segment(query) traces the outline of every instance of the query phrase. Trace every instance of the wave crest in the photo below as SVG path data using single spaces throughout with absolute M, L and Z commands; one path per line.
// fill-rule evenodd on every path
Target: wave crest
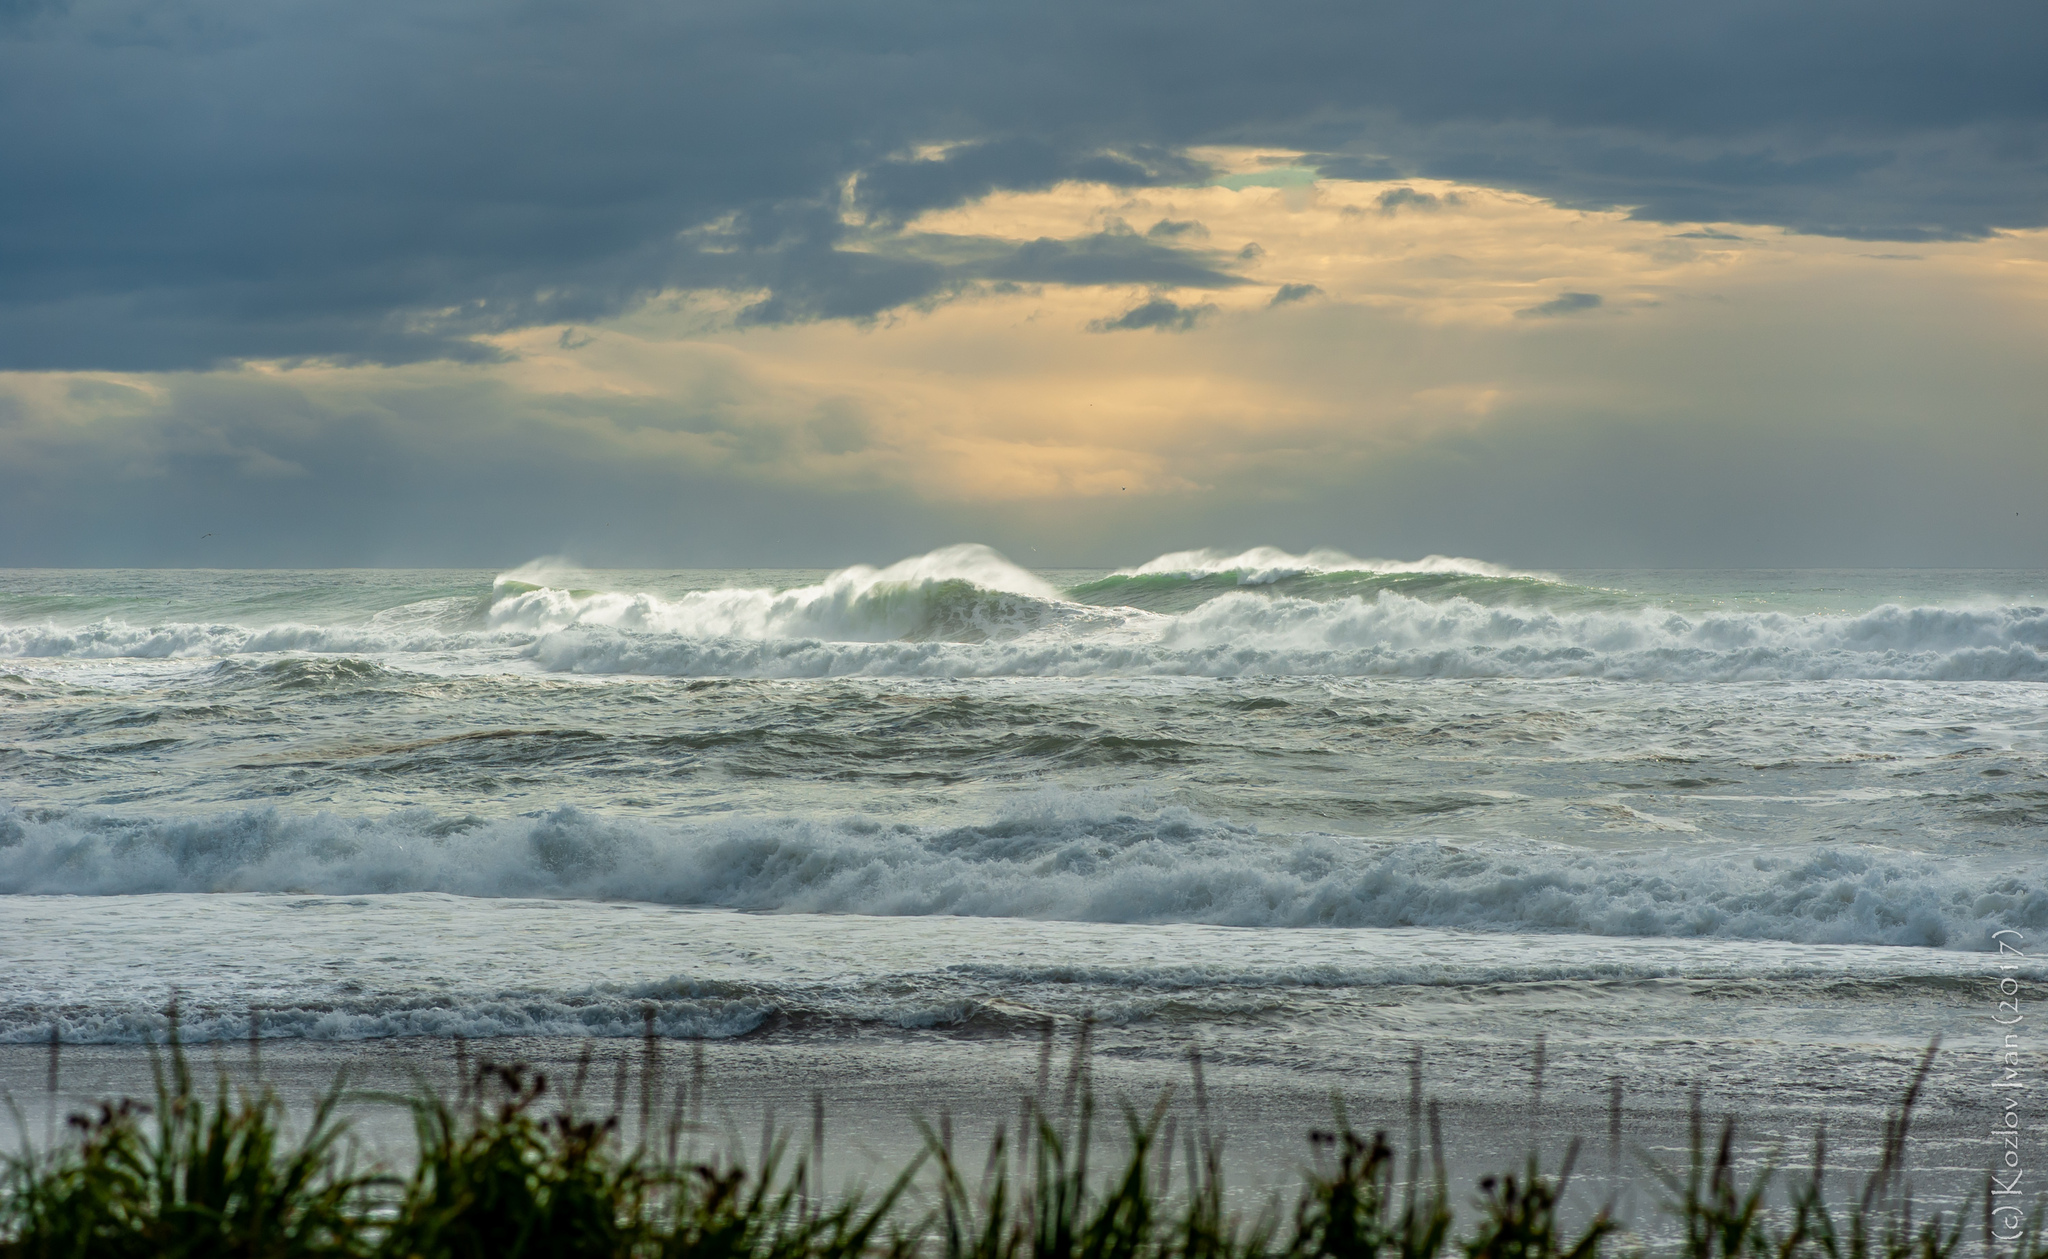
M 0 810 L 0 894 L 118 894 L 227 891 L 350 894 L 426 891 L 472 896 L 616 899 L 768 911 L 995 917 L 1130 923 L 1178 922 L 1267 927 L 1431 927 L 1604 936 L 1679 936 L 1981 948 L 1993 928 L 2048 929 L 2048 895 L 2035 868 L 2021 872 L 1866 845 L 1835 845 L 1786 854 L 1714 846 L 1598 852 L 1533 842 L 1476 847 L 1429 840 L 1393 842 L 1325 835 L 1275 836 L 1138 797 L 1047 792 L 965 826 L 916 826 L 857 815 L 833 819 L 730 816 L 666 825 L 569 809 L 491 821 L 411 810 L 381 816 L 299 815 L 266 808 L 194 817 L 129 819 L 91 813 Z
M 1598 678 L 1619 680 L 1726 681 L 1854 678 L 1953 681 L 2048 681 L 2048 608 L 2005 606 L 1973 609 L 1881 607 L 1855 617 L 1741 612 L 1692 617 L 1654 609 L 1572 612 L 1484 605 L 1462 597 L 1436 602 L 1383 592 L 1328 601 L 1230 591 L 1172 617 L 1133 611 L 1085 620 L 1072 616 L 976 642 L 847 642 L 812 638 L 701 637 L 597 627 L 541 635 L 526 652 L 548 671 L 696 676 L 813 677 L 1181 676 L 1202 677 L 1273 676 Z
M 1670 681 L 1865 679 L 2040 682 L 2048 679 L 2048 608 L 2032 604 L 1882 606 L 1857 614 L 1656 608 L 1635 597 L 1468 559 L 1360 560 L 1336 551 L 1180 552 L 1061 592 L 984 546 L 947 547 L 882 568 L 854 566 L 798 588 L 739 587 L 671 592 L 582 590 L 559 564 L 539 563 L 498 576 L 489 595 L 426 599 L 377 612 L 364 623 L 248 625 L 221 622 L 0 626 L 0 657 L 185 659 L 285 653 L 365 655 L 388 667 L 433 671 L 532 667 L 564 673 L 753 677 L 1234 677 L 1271 676 L 1592 678 Z
M 737 588 L 694 591 L 670 600 L 652 594 L 579 591 L 525 581 L 522 569 L 498 578 L 488 620 L 493 629 L 540 632 L 588 627 L 649 632 L 691 638 L 735 638 L 758 641 L 811 638 L 843 642 L 870 642 L 938 640 L 972 642 L 1008 637 L 1064 619 L 1058 590 L 985 546 L 962 545 L 944 548 L 879 569 L 860 565 L 841 570 L 814 585 L 784 590 Z
M 1113 576 L 1130 577 L 1169 575 L 1193 578 L 1228 574 L 1244 585 L 1264 585 L 1289 576 L 1336 573 L 1429 574 L 1530 578 L 1546 581 L 1558 580 L 1549 574 L 1519 571 L 1486 561 L 1432 554 L 1416 561 L 1361 559 L 1335 549 L 1317 548 L 1299 556 L 1268 545 L 1235 552 L 1212 548 L 1168 553 L 1135 568 L 1119 569 Z

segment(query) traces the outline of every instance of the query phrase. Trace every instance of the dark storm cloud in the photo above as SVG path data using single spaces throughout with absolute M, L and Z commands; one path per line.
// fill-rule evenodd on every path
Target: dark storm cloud
M 1870 240 L 1948 240 L 2048 222 L 2047 9 L 2030 0 L 1670 6 L 1591 0 L 1536 6 L 1503 0 L 1401 6 L 1310 0 L 1260 7 L 1223 0 L 1052 0 L 1032 6 L 957 6 L 934 0 L 560 3 L 555 0 L 312 0 L 307 4 L 0 1 L 0 368 L 178 368 L 248 357 L 390 361 L 486 355 L 466 338 L 522 325 L 595 321 L 667 287 L 717 286 L 768 292 L 746 315 L 755 322 L 864 316 L 987 281 L 1177 284 L 1165 259 L 1070 241 L 982 265 L 874 244 L 921 210 L 1079 177 L 1135 187 L 1200 179 L 1189 146 L 1224 143 L 1305 149 L 1328 177 L 1441 177 L 1482 182 L 1668 222 L 1747 222 Z M 1216 260 L 1196 255 L 1184 265 L 1220 284 Z
M 1402 178 L 1406 173 L 1399 165 L 1384 157 L 1311 153 L 1304 159 L 1308 165 L 1314 166 L 1323 178 L 1377 182 Z
M 1404 208 L 1426 211 L 1432 211 L 1461 205 L 1461 198 L 1455 193 L 1443 195 L 1421 192 L 1409 187 L 1397 187 L 1381 193 L 1375 199 L 1375 204 L 1381 214 L 1389 216 L 1394 215 Z
M 1127 233 L 1106 232 L 1071 241 L 1042 238 L 1017 248 L 1009 259 L 988 266 L 987 273 L 997 278 L 1023 282 L 1083 285 L 1142 284 L 1181 287 L 1222 288 L 1248 283 L 1242 278 L 1220 270 L 1212 254 L 1168 247 Z
M 1042 238 L 1022 244 L 979 237 L 851 232 L 829 216 L 812 215 L 814 232 L 773 239 L 764 247 L 707 248 L 691 259 L 684 282 L 735 288 L 764 287 L 770 295 L 744 308 L 737 317 L 742 325 L 776 324 L 824 319 L 867 319 L 898 307 L 936 303 L 979 283 L 1229 288 L 1250 282 L 1224 269 L 1229 259 L 1206 250 L 1171 247 L 1121 228 L 1069 239 Z
M 1517 318 L 1547 318 L 1575 314 L 1600 307 L 1604 301 L 1600 294 L 1581 292 L 1566 292 L 1553 299 L 1532 307 L 1521 309 L 1515 312 Z
M 1289 283 L 1281 286 L 1270 301 L 1269 306 L 1276 307 L 1287 303 L 1296 302 L 1321 294 L 1323 290 L 1317 285 L 1309 283 Z
M 1091 321 L 1087 326 L 1090 332 L 1101 333 L 1149 329 L 1158 332 L 1184 332 L 1192 329 L 1216 308 L 1210 304 L 1184 306 L 1164 298 L 1153 298 L 1115 317 Z
M 1207 166 L 1176 153 L 1149 148 L 1132 153 L 1070 151 L 1041 139 L 1011 137 L 990 142 L 962 145 L 936 158 L 883 161 L 861 172 L 854 201 L 860 208 L 889 220 L 903 220 L 925 211 L 959 205 L 998 190 L 1040 190 L 1070 179 L 1133 187 L 1204 181 L 1211 172 Z

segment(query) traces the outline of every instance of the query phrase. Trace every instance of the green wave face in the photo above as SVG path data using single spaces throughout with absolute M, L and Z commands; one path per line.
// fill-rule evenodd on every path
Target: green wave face
M 541 585 L 501 576 L 493 584 L 491 598 L 496 599 L 534 592 L 547 588 Z M 565 589 L 567 594 L 575 598 L 588 598 L 605 592 L 595 588 L 572 588 Z
M 904 637 L 910 641 L 982 642 L 1016 635 L 1058 619 L 1056 610 L 1044 601 L 1031 596 L 986 589 L 963 579 L 950 579 L 912 586 L 878 587 L 865 597 L 876 602 L 880 619 L 891 620 L 891 604 L 903 604 L 913 619 L 913 626 Z
M 1640 601 L 1618 592 L 1530 577 L 1451 572 L 1386 572 L 1364 571 L 1304 572 L 1266 580 L 1247 580 L 1258 576 L 1241 569 L 1204 574 L 1160 573 L 1130 575 L 1115 574 L 1070 588 L 1067 597 L 1091 605 L 1133 607 L 1161 613 L 1185 612 L 1222 594 L 1242 591 L 1328 602 L 1352 596 L 1372 597 L 1384 591 L 1431 602 L 1460 597 L 1482 605 L 1565 609 L 1628 606 Z
M 413 605 L 448 599 L 479 600 L 479 609 L 488 607 L 489 573 L 472 570 L 159 570 L 0 570 L 0 625 L 49 624 L 72 627 L 110 619 L 131 624 L 202 623 L 255 627 L 285 624 L 351 624 Z

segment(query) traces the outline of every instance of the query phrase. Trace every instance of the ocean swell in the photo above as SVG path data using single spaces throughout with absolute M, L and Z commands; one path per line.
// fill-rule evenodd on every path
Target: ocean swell
M 2048 680 L 2048 607 L 2020 602 L 1922 606 L 1889 603 L 1859 612 L 1805 613 L 1738 608 L 1674 610 L 1634 596 L 1468 559 L 1362 560 L 1336 552 L 1180 552 L 1061 591 L 985 547 L 955 545 L 878 569 L 859 565 L 794 588 L 588 589 L 543 564 L 500 575 L 487 593 L 417 599 L 342 624 L 299 619 L 252 625 L 237 619 L 0 624 L 0 658 L 186 660 L 286 654 L 366 656 L 394 668 L 705 677 L 1257 677 L 1264 676 L 1602 678 L 1623 681 L 1760 681 L 1840 678 L 2036 682 Z M 280 614 L 295 608 L 288 600 L 264 603 Z
M 818 677 L 1192 676 L 1586 677 L 1625 680 L 1737 681 L 1854 678 L 1948 681 L 2048 681 L 2048 609 L 2038 607 L 1910 608 L 1888 605 L 1854 617 L 1743 612 L 1691 617 L 1660 610 L 1569 612 L 1487 606 L 1461 597 L 1432 602 L 1383 590 L 1375 596 L 1323 601 L 1240 592 L 1222 594 L 1177 617 L 1142 613 L 1013 628 L 981 642 L 844 641 L 825 637 L 700 636 L 591 624 L 540 634 L 523 653 L 547 671 L 685 676 Z
M 84 811 L 0 811 L 0 893 L 298 892 L 336 894 L 435 891 L 469 896 L 615 899 L 764 911 L 995 917 L 1130 923 L 1178 922 L 1267 927 L 1433 927 L 1606 936 L 1676 936 L 1979 948 L 1997 927 L 2048 930 L 2048 898 L 2037 869 L 1977 868 L 1965 859 L 1846 843 L 1778 853 L 1716 845 L 1601 852 L 1526 842 L 1379 841 L 1317 834 L 1274 836 L 1181 809 L 1113 795 L 1049 792 L 967 825 L 918 826 L 857 815 L 828 818 L 730 816 L 661 824 L 566 808 L 511 818 L 452 817 L 418 809 L 373 816 L 289 813 L 267 808 L 174 818 L 119 817 Z
M 757 640 L 812 638 L 849 642 L 944 640 L 970 642 L 1015 635 L 1085 612 L 1062 602 L 1054 588 L 985 547 L 966 545 L 945 548 L 880 569 L 860 565 L 836 572 L 819 584 L 784 590 L 734 588 L 694 591 L 669 600 L 648 593 L 579 591 L 519 580 L 518 573 L 502 576 L 495 585 L 488 623 L 500 630 L 555 631 L 573 627 L 597 627 L 696 639 L 730 637 Z

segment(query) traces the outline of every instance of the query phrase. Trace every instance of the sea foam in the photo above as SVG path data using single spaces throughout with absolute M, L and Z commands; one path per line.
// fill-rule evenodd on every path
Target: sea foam
M 1322 601 L 1245 592 L 1227 592 L 1179 615 L 1080 609 L 1063 618 L 1036 604 L 1004 624 L 1004 609 L 992 609 L 974 641 L 687 633 L 585 623 L 540 633 L 523 653 L 548 671 L 696 676 L 818 677 L 1187 676 L 1589 677 L 1635 680 L 1725 681 L 1848 678 L 1954 681 L 2048 680 L 2048 610 L 2040 607 L 1912 608 L 1888 605 L 1851 617 L 1742 611 L 1693 616 L 1657 609 L 1570 612 L 1488 606 L 1463 597 L 1432 602 L 1384 590 L 1375 596 Z
M 1981 948 L 1992 929 L 2048 930 L 2048 886 L 2037 861 L 2021 869 L 1870 845 L 1840 844 L 1777 852 L 1689 838 L 1684 846 L 1594 850 L 1529 842 L 1380 841 L 1322 834 L 1276 835 L 1117 793 L 1047 792 L 965 825 L 914 825 L 868 817 L 720 816 L 659 823 L 567 807 L 510 818 L 451 817 L 422 809 L 358 816 L 256 809 L 167 818 L 123 817 L 87 811 L 0 811 L 0 893 L 300 892 L 330 894 L 441 892 L 477 897 L 571 897 L 788 912 L 999 917 L 1126 923 L 1197 923 L 1265 927 L 1431 927 L 1609 936 L 1703 937 Z
M 1167 553 L 1137 567 L 1117 570 L 1115 576 L 1132 577 L 1172 575 L 1192 578 L 1231 574 L 1243 585 L 1266 585 L 1285 577 L 1321 573 L 1445 574 L 1559 581 L 1553 574 L 1521 571 L 1486 561 L 1432 554 L 1416 561 L 1362 559 L 1334 549 L 1319 548 L 1297 555 L 1276 547 L 1260 546 L 1237 552 L 1211 548 Z
M 370 656 L 391 667 L 699 677 L 1233 677 L 1602 678 L 1626 681 L 1743 681 L 1861 679 L 2040 682 L 2048 679 L 2048 608 L 2033 603 L 1887 604 L 1858 612 L 1808 613 L 1748 609 L 1680 610 L 1471 559 L 1362 560 L 1334 551 L 1177 552 L 1064 593 L 985 547 L 955 545 L 882 568 L 855 566 L 798 588 L 721 588 L 668 592 L 580 589 L 553 565 L 533 565 L 499 576 L 487 596 L 422 600 L 349 623 L 244 623 L 237 621 L 0 625 L 0 658 L 181 660 L 296 653 Z M 1142 603 L 1165 590 L 1170 608 L 1120 606 L 1119 595 Z

